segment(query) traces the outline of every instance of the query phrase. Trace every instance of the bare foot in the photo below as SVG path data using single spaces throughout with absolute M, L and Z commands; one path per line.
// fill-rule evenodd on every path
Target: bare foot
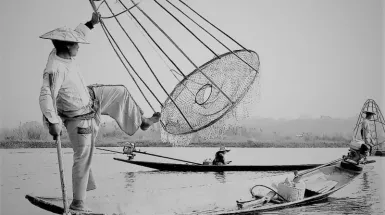
M 86 206 L 84 201 L 80 200 L 73 200 L 69 208 L 71 210 L 75 212 L 83 212 L 88 213 L 92 212 L 91 209 Z
M 159 121 L 161 117 L 161 113 L 157 112 L 156 113 L 155 112 L 151 118 L 147 118 L 143 117 L 142 119 L 142 123 L 140 127 L 142 130 L 146 130 L 153 124 L 159 122 Z

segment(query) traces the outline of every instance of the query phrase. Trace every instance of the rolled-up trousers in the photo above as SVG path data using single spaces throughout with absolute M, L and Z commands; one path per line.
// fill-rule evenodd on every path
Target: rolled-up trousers
M 142 117 L 143 113 L 140 107 L 136 103 L 128 91 L 124 86 L 107 86 L 99 85 L 92 88 L 99 106 L 95 118 L 91 119 L 78 119 L 64 120 L 67 131 L 74 151 L 72 173 L 73 198 L 77 200 L 86 200 L 86 191 L 96 189 L 96 184 L 91 169 L 93 154 L 95 146 L 96 137 L 98 133 L 101 115 L 108 115 L 114 119 L 122 130 L 129 135 L 133 135 L 139 128 L 142 122 Z

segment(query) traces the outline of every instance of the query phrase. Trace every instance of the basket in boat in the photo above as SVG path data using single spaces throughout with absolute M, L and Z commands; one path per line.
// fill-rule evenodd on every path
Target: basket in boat
M 297 183 L 288 183 L 287 179 L 285 182 L 282 182 L 278 184 L 278 194 L 290 202 L 291 202 L 304 199 L 305 190 L 306 186 L 304 182 L 301 181 Z

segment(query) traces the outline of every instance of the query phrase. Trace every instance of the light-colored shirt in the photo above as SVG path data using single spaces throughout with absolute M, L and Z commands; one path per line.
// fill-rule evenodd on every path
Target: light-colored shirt
M 56 55 L 56 51 L 54 48 L 49 55 L 47 64 L 43 74 L 43 82 L 40 93 L 39 101 L 41 110 L 43 114 L 50 123 L 61 123 L 61 120 L 56 111 L 54 101 L 56 102 L 57 112 L 69 114 L 68 117 L 73 117 L 70 113 L 83 114 L 88 113 L 91 100 L 86 84 L 80 72 L 80 68 L 74 58 L 68 59 L 64 59 Z M 75 30 L 80 31 L 86 36 L 90 30 L 87 26 L 80 24 Z M 51 85 L 50 76 L 52 80 L 52 87 Z
M 373 145 L 374 143 L 373 135 L 372 134 L 372 130 L 373 132 L 372 127 L 370 121 L 368 119 L 364 119 L 362 122 L 361 127 L 363 131 L 363 139 L 367 145 L 368 144 Z

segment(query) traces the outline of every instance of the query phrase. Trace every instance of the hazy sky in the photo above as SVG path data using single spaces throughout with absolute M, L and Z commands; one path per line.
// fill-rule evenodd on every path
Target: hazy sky
M 356 115 L 366 100 L 372 98 L 384 109 L 383 89 L 384 75 L 384 42 L 384 2 L 378 0 L 186 0 L 190 6 L 247 48 L 255 51 L 259 54 L 261 62 L 260 76 L 261 94 L 252 115 L 265 117 L 288 118 L 325 115 L 335 117 L 348 117 Z M 45 0 L 31 1 L 1 1 L 0 6 L 0 61 L 1 81 L 0 108 L 1 116 L 0 127 L 13 127 L 22 122 L 34 120 L 41 121 L 41 115 L 38 100 L 42 79 L 42 75 L 53 44 L 48 40 L 39 39 L 39 36 L 58 27 L 66 26 L 75 28 L 80 22 L 84 23 L 90 19 L 92 11 L 89 1 L 83 0 Z M 81 45 L 77 58 L 87 83 L 120 84 L 127 86 L 148 116 L 152 113 L 133 85 L 131 80 L 110 46 L 99 24 L 90 35 L 91 45 Z M 140 5 L 151 16 L 157 17 L 156 20 L 195 61 L 199 65 L 213 58 L 213 54 L 203 51 L 187 39 L 176 24 L 159 17 L 168 15 L 155 7 L 152 0 L 143 0 Z M 156 72 L 160 76 L 167 82 L 167 89 L 171 91 L 176 82 L 168 81 L 170 73 L 162 63 L 154 63 Z M 142 36 L 136 27 L 127 22 L 126 28 L 136 39 Z M 192 67 L 183 62 L 186 74 L 192 71 Z M 111 30 L 120 30 L 111 22 Z M 128 46 L 127 56 L 134 50 Z M 152 49 L 144 48 L 145 53 L 150 53 Z M 139 14 L 137 9 L 133 9 L 133 14 Z M 134 57 L 130 57 L 135 62 L 141 62 Z M 219 49 L 218 53 L 224 53 L 225 49 Z M 155 87 L 149 76 L 149 83 Z M 209 45 L 215 42 L 207 40 Z M 156 55 L 148 54 L 155 59 Z M 240 47 L 229 45 L 235 49 Z M 163 103 L 165 97 L 160 96 Z

